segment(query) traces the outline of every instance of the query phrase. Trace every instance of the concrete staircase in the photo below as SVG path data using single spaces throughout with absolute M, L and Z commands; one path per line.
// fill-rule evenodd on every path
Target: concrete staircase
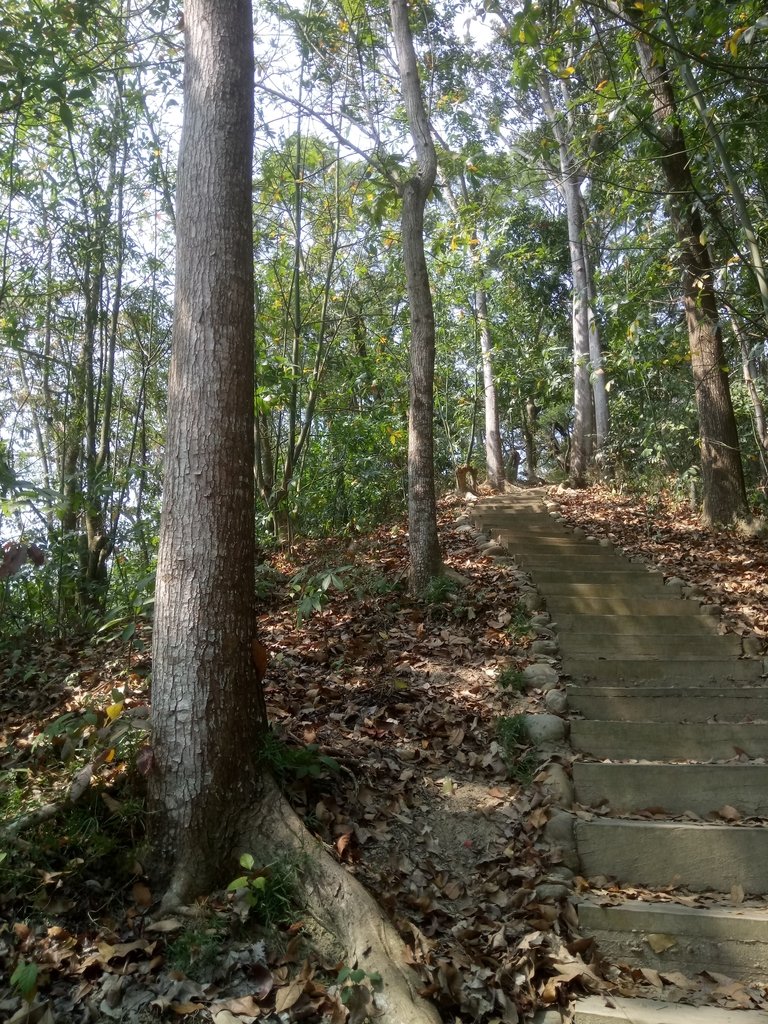
M 768 817 L 768 750 L 768 695 L 763 682 L 764 660 L 743 655 L 741 637 L 723 634 L 718 615 L 696 600 L 683 598 L 681 584 L 666 585 L 662 575 L 615 552 L 609 544 L 567 529 L 543 506 L 544 491 L 531 489 L 479 502 L 473 511 L 477 526 L 507 548 L 536 585 L 556 629 L 571 715 L 570 740 L 574 751 L 573 780 L 577 809 L 572 816 L 572 838 L 581 875 L 650 891 L 622 901 L 581 898 L 577 908 L 582 934 L 594 937 L 604 960 L 694 977 L 706 970 L 754 984 L 768 981 L 768 831 L 758 819 Z M 766 1012 L 693 1007 L 649 1000 L 605 999 L 595 996 L 575 1003 L 575 1024 L 752 1024 L 768 1022 Z M 695 893 L 721 894 L 697 907 Z

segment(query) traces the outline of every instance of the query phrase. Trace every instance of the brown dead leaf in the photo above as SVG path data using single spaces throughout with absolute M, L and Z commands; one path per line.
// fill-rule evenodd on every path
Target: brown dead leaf
M 668 950 L 677 945 L 677 939 L 672 936 L 660 933 L 651 933 L 645 936 L 646 941 L 654 952 L 659 954 Z
M 55 1019 L 49 1004 L 47 1002 L 40 1004 L 24 1005 L 8 1020 L 8 1024 L 55 1024 Z
M 734 884 L 730 891 L 730 900 L 735 904 L 742 904 L 745 898 L 745 892 L 743 887 L 739 884 Z
M 696 991 L 699 987 L 699 981 L 688 977 L 680 972 L 673 972 L 663 971 L 659 972 L 660 976 L 665 983 L 675 986 L 684 991 Z
M 299 976 L 295 977 L 288 985 L 278 990 L 276 995 L 275 1004 L 275 1012 L 281 1013 L 290 1009 L 297 1002 L 304 992 L 308 982 L 306 978 L 302 976 L 303 972 Z
M 168 933 L 182 929 L 184 926 L 183 922 L 177 918 L 172 917 L 153 922 L 147 925 L 146 931 L 162 933 Z
M 152 901 L 152 895 L 148 885 L 137 881 L 132 888 L 132 897 L 134 902 L 141 907 L 147 907 L 151 905 Z

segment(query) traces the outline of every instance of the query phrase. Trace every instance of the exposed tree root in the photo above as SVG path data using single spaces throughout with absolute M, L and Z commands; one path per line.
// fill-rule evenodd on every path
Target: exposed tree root
M 345 948 L 349 965 L 381 976 L 383 984 L 376 994 L 377 1024 L 439 1024 L 440 1018 L 436 1008 L 418 994 L 419 979 L 408 963 L 408 952 L 396 930 L 376 902 L 355 877 L 329 855 L 319 842 L 311 836 L 274 783 L 268 782 L 258 808 L 254 812 L 244 837 L 245 847 L 267 861 L 295 857 L 301 864 L 302 899 L 307 912 Z

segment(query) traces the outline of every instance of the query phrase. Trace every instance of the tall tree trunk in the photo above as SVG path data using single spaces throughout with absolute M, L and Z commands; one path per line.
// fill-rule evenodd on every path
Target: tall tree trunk
M 685 311 L 697 408 L 699 418 L 704 520 L 710 524 L 726 523 L 747 513 L 746 491 L 737 430 L 728 380 L 710 255 L 705 240 L 703 219 L 700 212 L 684 135 L 677 116 L 676 100 L 666 65 L 655 52 L 639 25 L 635 43 L 641 71 L 651 95 L 655 138 L 661 155 L 661 165 L 667 187 L 667 207 L 678 241 Z
M 476 286 L 475 298 L 480 337 L 483 373 L 486 467 L 488 483 L 492 489 L 502 492 L 505 488 L 505 476 L 501 440 L 500 421 L 493 369 L 493 341 L 491 333 L 486 291 L 481 283 Z
M 755 436 L 759 446 L 764 479 L 768 479 L 768 419 L 762 397 L 758 388 L 758 374 L 753 351 L 743 326 L 739 321 L 736 316 L 731 314 L 731 322 L 735 335 L 738 340 L 742 359 L 742 376 L 753 410 L 753 423 Z
M 424 212 L 427 198 L 435 181 L 437 166 L 436 154 L 421 89 L 406 0 L 390 0 L 390 13 L 399 67 L 402 94 L 417 158 L 417 172 L 402 185 L 402 220 L 401 229 L 411 324 L 410 363 L 408 469 L 408 510 L 410 569 L 409 586 L 413 594 L 423 593 L 431 578 L 439 573 L 442 566 L 437 530 L 437 518 L 434 473 L 434 396 L 435 320 L 424 246 Z
M 593 266 L 587 229 L 586 205 L 583 198 L 580 194 L 581 222 L 583 233 L 582 242 L 586 269 L 590 363 L 590 375 L 595 421 L 595 451 L 597 456 L 604 451 L 608 441 L 610 424 L 608 399 L 603 362 L 603 350 L 596 310 L 597 298 Z
M 285 858 L 301 863 L 302 904 L 321 927 L 332 932 L 345 947 L 350 961 L 382 976 L 374 1013 L 380 1024 L 439 1024 L 438 1011 L 421 997 L 401 939 L 360 883 L 313 839 L 261 767 L 258 757 L 267 714 L 251 653 L 255 616 L 254 486 L 252 153 L 253 133 L 253 34 L 250 0 L 186 0 L 184 106 L 177 207 L 177 273 L 165 467 L 166 478 L 157 579 L 152 720 L 153 744 L 150 783 L 150 816 L 156 875 L 167 884 L 164 906 L 169 908 L 234 875 L 236 851 L 253 850 L 266 863 Z
M 668 11 L 665 11 L 664 18 L 673 46 L 673 54 L 676 64 L 696 110 L 711 139 L 728 183 L 728 188 L 739 225 L 742 231 L 749 255 L 748 260 L 760 297 L 764 320 L 768 323 L 768 277 L 760 248 L 756 231 L 744 192 L 722 136 L 688 65 L 682 57 L 683 49 Z
M 548 82 L 542 77 L 539 88 L 544 109 L 557 141 L 560 166 L 560 185 L 566 208 L 572 280 L 572 325 L 573 347 L 574 415 L 571 447 L 570 480 L 572 487 L 586 486 L 587 471 L 593 454 L 595 426 L 590 377 L 590 332 L 589 287 L 580 190 L 580 177 L 573 163 L 551 95 Z
M 480 243 L 477 227 L 473 224 L 471 228 L 471 263 L 475 286 L 475 309 L 480 339 L 483 378 L 486 467 L 488 484 L 495 490 L 504 491 L 506 477 L 501 440 L 500 420 L 493 366 L 493 340 L 488 309 L 488 296 L 483 281 L 483 267 L 480 255 Z M 445 174 L 440 173 L 440 184 L 444 187 L 446 199 L 458 223 L 462 221 L 462 212 L 451 188 L 451 183 Z M 463 202 L 469 207 L 471 202 L 465 174 L 460 172 L 460 183 Z
M 157 577 L 152 718 L 154 769 L 150 777 L 152 838 L 159 878 L 169 881 L 170 901 L 185 900 L 223 880 L 229 870 L 243 812 L 260 790 L 255 756 L 266 715 L 251 650 L 255 626 L 253 438 L 253 267 L 252 244 L 253 49 L 250 0 L 186 0 L 184 111 L 178 178 L 176 291 L 165 464 L 165 487 Z

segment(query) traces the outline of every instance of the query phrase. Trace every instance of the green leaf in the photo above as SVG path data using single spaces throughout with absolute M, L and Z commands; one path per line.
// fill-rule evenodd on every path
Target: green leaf
M 227 891 L 233 892 L 247 887 L 249 883 L 249 879 L 245 876 L 234 879 L 227 887 Z
M 66 103 L 62 102 L 59 105 L 59 117 L 65 127 L 71 131 L 74 130 L 74 120 L 71 108 Z
M 29 1002 L 34 996 L 37 986 L 37 981 L 39 973 L 38 965 L 34 963 L 25 963 L 23 962 L 18 964 L 11 977 L 11 985 L 19 990 L 25 1000 Z
M 254 857 L 249 853 L 245 853 L 240 857 L 239 862 L 240 866 L 241 866 L 247 870 L 253 870 L 255 863 Z

